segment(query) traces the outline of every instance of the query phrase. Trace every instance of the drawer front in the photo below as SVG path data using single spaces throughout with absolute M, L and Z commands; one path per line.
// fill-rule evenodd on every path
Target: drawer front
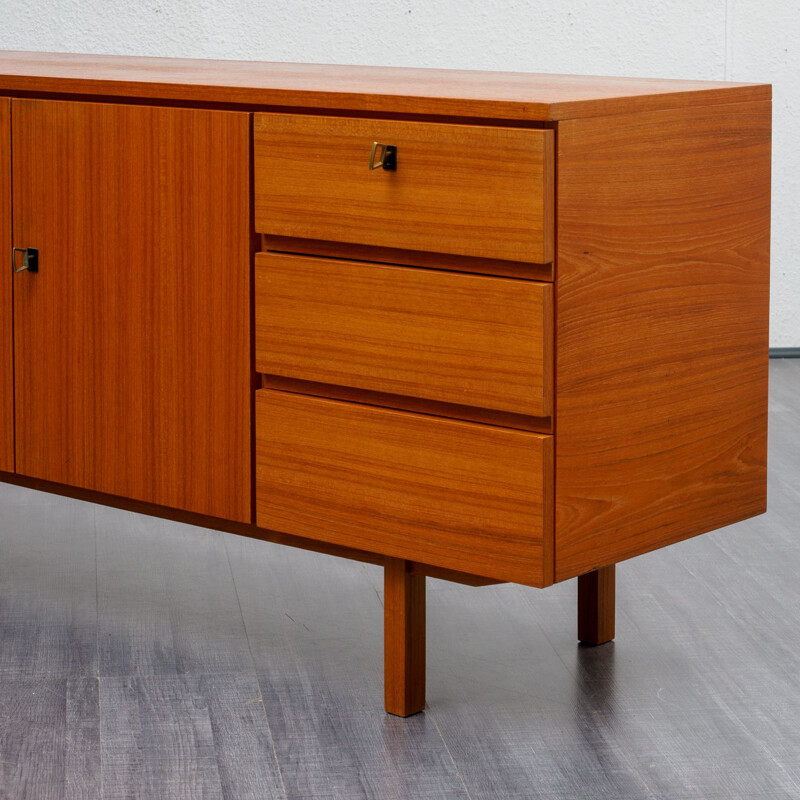
M 552 437 L 543 435 L 264 389 L 256 393 L 257 524 L 261 527 L 493 578 L 538 586 L 552 583 Z
M 551 414 L 552 376 L 552 288 L 550 284 L 392 266 L 275 254 L 259 254 L 256 259 L 256 363 L 258 372 L 464 405 L 543 417 Z
M 553 131 L 404 121 L 352 119 L 261 113 L 254 117 L 256 231 L 266 234 L 546 264 L 552 260 L 553 220 Z M 370 169 L 370 154 L 375 141 L 397 147 L 397 170 Z

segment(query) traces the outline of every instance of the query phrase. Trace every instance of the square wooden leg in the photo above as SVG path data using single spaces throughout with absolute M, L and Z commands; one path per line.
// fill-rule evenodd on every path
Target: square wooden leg
M 426 613 L 425 577 L 411 574 L 411 562 L 400 559 L 387 559 L 384 569 L 384 666 L 385 708 L 388 713 L 403 717 L 409 716 L 423 710 L 425 705 Z
M 581 643 L 597 645 L 613 640 L 615 635 L 615 564 L 578 577 L 578 638 Z

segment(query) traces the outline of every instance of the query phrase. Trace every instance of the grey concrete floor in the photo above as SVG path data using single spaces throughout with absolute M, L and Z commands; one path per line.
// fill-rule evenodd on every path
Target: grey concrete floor
M 506 585 L 473 589 L 430 580 L 427 712 L 404 721 L 382 713 L 382 575 L 377 568 L 0 484 L 0 798 L 227 799 L 304 798 L 380 799 L 517 798 L 672 798 L 685 800 L 800 798 L 800 359 L 771 364 L 770 509 L 766 515 L 622 564 L 618 568 L 617 641 L 599 648 L 581 648 L 575 642 L 575 580 L 544 591 Z

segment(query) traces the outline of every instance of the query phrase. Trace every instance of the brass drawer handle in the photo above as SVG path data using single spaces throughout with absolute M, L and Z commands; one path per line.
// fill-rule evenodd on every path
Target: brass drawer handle
M 397 169 L 397 147 L 393 145 L 389 145 L 377 142 L 374 142 L 372 146 L 369 163 L 369 170 L 381 169 L 393 171 Z M 376 163 L 376 153 L 380 151 L 379 159 Z
M 24 248 L 14 247 L 12 250 L 12 268 L 15 273 L 26 271 L 34 273 L 38 272 L 38 249 L 34 248 Z M 22 253 L 22 266 L 17 268 L 17 262 L 16 255 L 18 252 Z

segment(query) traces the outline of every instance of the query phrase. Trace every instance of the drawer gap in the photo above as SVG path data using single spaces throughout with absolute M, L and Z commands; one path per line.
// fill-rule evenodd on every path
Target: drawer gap
M 386 393 L 265 374 L 262 378 L 262 387 L 291 393 L 332 399 L 392 409 L 513 429 L 549 434 L 553 432 L 552 417 L 539 417 L 436 401 Z
M 554 278 L 553 263 L 541 264 L 466 256 L 355 244 L 263 234 L 261 238 L 261 251 L 380 263 L 399 266 L 409 266 L 535 281 L 553 282 Z

